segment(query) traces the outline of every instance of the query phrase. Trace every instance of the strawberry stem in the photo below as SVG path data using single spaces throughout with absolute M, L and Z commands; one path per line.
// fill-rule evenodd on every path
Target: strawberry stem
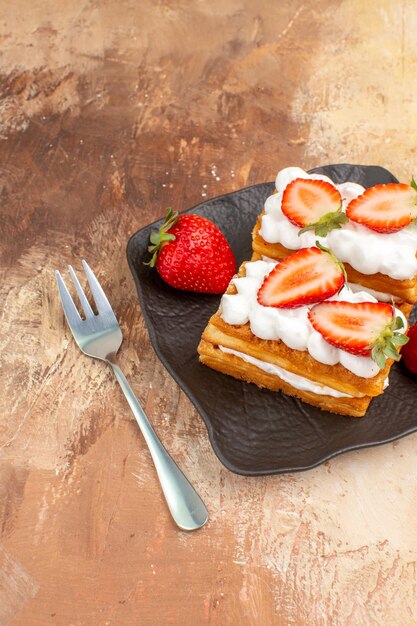
M 308 231 L 313 230 L 317 236 L 324 237 L 333 229 L 340 229 L 342 224 L 347 222 L 348 218 L 345 213 L 341 209 L 343 208 L 341 207 L 336 211 L 328 213 L 324 215 L 316 222 L 310 224 L 300 229 L 298 233 L 299 236 Z
M 387 325 L 374 344 L 371 351 L 371 358 L 376 362 L 380 369 L 384 369 L 386 365 L 386 359 L 390 358 L 396 361 L 400 359 L 399 351 L 397 346 L 405 345 L 408 342 L 409 338 L 398 330 L 404 327 L 404 323 L 401 317 L 396 316 L 391 323 Z
M 348 280 L 346 271 L 344 265 L 329 248 L 327 248 L 321 244 L 317 239 L 315 243 L 315 244 L 317 248 L 326 253 L 330 256 L 335 263 L 337 265 L 338 265 L 343 273 L 345 282 L 346 284 Z M 342 289 L 344 285 L 342 285 L 341 289 Z
M 159 230 L 153 231 L 150 236 L 150 244 L 147 249 L 152 256 L 148 262 L 144 262 L 144 264 L 153 267 L 155 266 L 159 253 L 163 246 L 170 241 L 175 240 L 175 235 L 168 232 L 177 222 L 179 216 L 178 212 L 174 212 L 171 208 L 167 209 L 167 214 L 163 223 Z

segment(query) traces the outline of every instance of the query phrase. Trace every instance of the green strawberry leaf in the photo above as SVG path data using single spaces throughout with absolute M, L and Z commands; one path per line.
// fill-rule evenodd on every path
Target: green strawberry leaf
M 148 261 L 144 261 L 143 264 L 148 266 L 152 268 L 156 265 L 157 257 L 157 253 L 156 246 L 150 246 L 149 245 L 148 250 L 152 255 L 150 260 Z
M 371 357 L 377 364 L 380 369 L 384 369 L 386 365 L 386 359 L 379 346 L 375 345 L 377 346 L 374 346 L 371 353 Z
M 323 216 L 316 222 L 308 225 L 300 229 L 298 233 L 299 236 L 308 231 L 313 230 L 317 236 L 324 237 L 333 229 L 340 229 L 342 224 L 348 221 L 346 214 L 342 212 L 341 208 L 337 211 L 328 213 Z
M 377 363 L 380 368 L 385 367 L 386 358 L 389 358 L 398 361 L 400 358 L 398 347 L 404 345 L 408 342 L 408 337 L 397 330 L 404 327 L 403 319 L 399 316 L 397 316 L 388 324 L 375 341 L 371 353 L 372 359 Z M 395 314 L 395 310 L 392 306 L 394 316 Z
M 160 229 L 161 232 L 165 232 L 167 231 L 177 222 L 179 215 L 178 213 L 173 211 L 171 207 L 167 209 L 167 214 L 165 218 L 164 222 Z
M 327 235 L 327 227 L 324 225 L 320 225 L 322 226 L 317 226 L 315 229 L 315 233 L 317 236 L 324 237 Z
M 398 361 L 400 357 L 400 356 L 397 350 L 393 344 L 388 340 L 385 346 L 383 347 L 383 351 L 384 355 L 396 361 Z
M 317 225 L 317 223 L 313 223 L 311 224 L 306 226 L 300 229 L 298 233 L 298 236 L 302 235 L 304 233 L 315 229 Z
M 163 242 L 169 241 L 171 240 L 175 240 L 176 236 L 170 233 L 162 233 L 160 237 L 160 241 Z
M 409 337 L 408 337 L 405 335 L 401 334 L 397 333 L 399 334 L 394 334 L 392 338 L 391 339 L 392 343 L 399 346 L 404 345 L 409 341 Z
M 398 315 L 395 319 L 393 329 L 396 330 L 400 329 L 404 327 L 404 323 L 402 318 L 399 316 Z
M 144 261 L 144 264 L 154 268 L 158 255 L 163 246 L 169 241 L 175 240 L 175 235 L 168 232 L 175 224 L 179 217 L 178 213 L 169 208 L 162 226 L 156 231 L 152 231 L 150 237 L 150 242 L 152 245 L 148 246 L 148 252 L 152 255 L 150 261 Z

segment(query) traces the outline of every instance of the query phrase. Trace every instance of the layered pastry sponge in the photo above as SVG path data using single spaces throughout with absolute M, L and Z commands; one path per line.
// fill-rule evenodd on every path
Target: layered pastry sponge
M 376 368 L 376 373 L 370 377 L 358 375 L 350 370 L 361 369 L 361 361 L 355 362 L 351 355 L 347 355 L 347 364 L 351 369 L 347 369 L 341 362 L 331 365 L 318 361 L 305 349 L 295 349 L 289 346 L 280 339 L 267 339 L 256 336 L 250 327 L 260 326 L 255 318 L 249 321 L 239 320 L 244 323 L 229 323 L 225 321 L 222 306 L 227 305 L 227 298 L 231 296 L 240 297 L 237 287 L 243 292 L 256 288 L 256 279 L 246 285 L 237 279 L 246 277 L 246 268 L 251 279 L 257 275 L 259 285 L 259 270 L 267 271 L 267 264 L 263 261 L 243 263 L 238 274 L 231 282 L 219 310 L 212 316 L 203 334 L 198 349 L 200 361 L 204 364 L 223 373 L 274 391 L 281 391 L 320 408 L 334 413 L 358 417 L 364 415 L 372 398 L 382 393 L 385 387 L 393 361 L 388 358 L 385 369 Z M 292 336 L 297 343 L 297 321 L 289 316 Z M 412 306 L 403 303 L 399 308 L 404 316 L 408 317 Z
M 344 266 L 346 271 L 349 282 L 360 285 L 366 288 L 384 295 L 392 296 L 400 301 L 406 302 L 412 304 L 417 302 L 417 274 L 410 279 L 399 280 L 378 272 L 374 274 L 363 274 L 351 266 L 348 262 L 344 262 Z M 264 240 L 260 232 L 262 224 L 262 219 L 265 214 L 263 211 L 258 219 L 252 232 L 252 239 L 253 251 L 261 258 L 265 257 L 270 259 L 281 260 L 290 255 L 294 250 L 287 248 L 279 243 L 269 243 Z M 382 245 L 379 254 L 383 255 L 383 247 Z
M 348 182 L 337 185 L 327 177 L 316 174 L 309 174 L 297 167 L 290 167 L 280 171 L 276 179 L 276 192 L 265 201 L 264 209 L 258 219 L 253 230 L 253 251 L 261 256 L 277 260 L 281 260 L 297 249 L 314 246 L 316 240 L 329 249 L 344 263 L 349 282 L 358 284 L 370 290 L 378 292 L 378 299 L 389 301 L 392 296 L 399 301 L 413 303 L 417 302 L 417 225 L 414 221 L 397 232 L 384 233 L 373 230 L 364 225 L 348 220 L 338 228 L 331 230 L 324 235 L 318 237 L 314 229 L 300 233 L 300 227 L 290 221 L 287 214 L 282 211 L 282 203 L 287 187 L 297 179 L 321 180 L 331 184 L 341 195 L 342 211 L 346 211 L 347 205 L 364 194 L 365 189 L 356 183 Z

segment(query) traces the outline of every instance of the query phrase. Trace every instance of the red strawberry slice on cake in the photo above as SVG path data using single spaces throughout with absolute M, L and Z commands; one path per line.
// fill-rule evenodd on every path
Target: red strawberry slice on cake
M 338 190 L 329 182 L 321 180 L 297 178 L 288 184 L 283 194 L 281 208 L 283 213 L 294 225 L 302 227 L 299 234 L 313 229 L 317 236 L 326 236 L 329 231 L 335 228 L 340 228 L 342 223 L 347 222 L 347 217 L 342 211 L 342 198 Z
M 350 202 L 346 210 L 346 214 L 349 219 L 380 233 L 392 233 L 400 230 L 412 222 L 417 216 L 417 185 L 413 178 L 411 185 L 397 183 L 377 185 L 368 189 L 361 195 Z
M 397 347 L 406 343 L 408 338 L 397 331 L 404 326 L 401 317 L 395 317 L 395 310 L 390 304 L 369 302 L 353 303 L 342 301 L 331 301 L 329 302 L 322 302 L 313 307 L 308 314 L 310 322 L 316 331 L 320 333 L 327 342 L 336 347 L 358 356 L 372 357 L 382 370 L 385 366 L 387 357 L 396 360 L 400 359 Z
M 330 251 L 322 247 L 311 247 L 302 249 L 293 253 L 277 264 L 273 270 L 266 277 L 258 293 L 258 301 L 261 305 L 289 309 L 319 302 L 336 294 L 343 286 L 345 282 L 345 273 L 343 265 Z

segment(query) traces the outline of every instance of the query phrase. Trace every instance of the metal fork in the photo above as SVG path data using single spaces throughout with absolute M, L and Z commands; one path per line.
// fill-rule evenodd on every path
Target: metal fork
M 115 357 L 123 340 L 122 332 L 109 302 L 100 284 L 84 259 L 82 263 L 98 313 L 96 316 L 72 267 L 68 266 L 69 272 L 74 283 L 85 317 L 82 319 L 59 271 L 55 271 L 64 313 L 75 340 L 84 354 L 104 361 L 111 366 L 131 408 L 150 451 L 171 516 L 182 530 L 193 530 L 202 527 L 208 519 L 208 512 L 202 500 L 161 443 L 123 373 L 115 361 Z

